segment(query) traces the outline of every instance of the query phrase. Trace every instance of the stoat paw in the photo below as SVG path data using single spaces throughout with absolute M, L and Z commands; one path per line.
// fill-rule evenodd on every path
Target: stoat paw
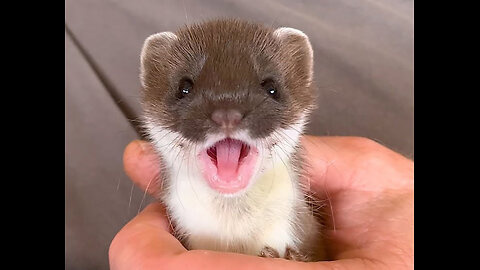
M 279 258 L 279 252 L 276 250 L 268 246 L 265 246 L 260 252 L 258 256 L 262 257 L 273 258 Z
M 299 254 L 301 253 L 297 250 L 288 246 L 287 245 L 285 252 L 284 258 L 288 260 L 299 261 L 305 262 L 309 261 L 308 259 L 305 255 Z

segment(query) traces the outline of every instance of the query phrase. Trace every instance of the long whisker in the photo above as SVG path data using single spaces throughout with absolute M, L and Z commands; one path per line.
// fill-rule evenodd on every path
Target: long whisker
M 123 178 L 119 177 L 118 178 L 116 189 L 116 192 L 118 192 L 120 185 L 120 180 Z
M 289 178 L 290 183 L 292 186 L 292 190 L 295 192 L 294 197 L 296 198 L 297 196 L 296 192 L 297 192 L 294 181 L 295 178 L 291 176 L 291 167 L 287 166 L 287 165 L 281 155 L 278 154 L 275 150 L 275 146 L 273 147 L 272 148 L 273 152 L 274 152 L 286 168 Z M 277 144 L 276 147 L 282 151 L 285 154 L 286 158 L 289 158 L 289 155 L 287 151 L 285 151 L 281 145 L 282 144 Z M 272 136 L 275 136 L 276 140 L 279 141 L 280 141 L 276 133 L 272 133 Z
M 139 213 L 144 202 L 146 198 L 146 195 L 151 184 L 153 180 L 158 178 L 159 177 L 159 173 L 158 173 L 152 177 L 149 181 L 149 183 L 148 183 L 143 195 L 141 202 L 137 211 L 137 215 Z
M 188 180 L 191 188 L 194 193 L 197 200 L 200 206 L 205 204 L 202 204 L 200 199 L 191 181 L 190 171 L 191 173 L 190 167 L 191 169 L 190 162 L 191 158 L 188 158 L 187 169 Z M 194 156 L 197 152 L 197 148 L 196 150 L 197 145 L 195 144 L 194 145 L 194 149 L 193 154 Z M 185 149 L 185 152 L 190 152 L 187 150 L 191 148 L 190 142 L 187 149 Z M 196 162 L 195 163 L 196 165 Z M 197 165 L 198 167 L 198 164 Z
M 134 183 L 132 182 L 131 190 L 130 193 L 128 206 L 127 215 L 127 219 L 130 214 L 131 201 L 132 201 L 134 187 Z
M 178 180 L 179 174 L 182 168 L 182 166 L 184 159 L 185 151 L 181 151 L 179 150 L 177 154 L 177 155 L 174 160 L 174 165 L 176 162 L 177 158 L 178 158 L 180 153 L 182 153 L 182 158 L 180 159 L 180 163 L 178 168 L 175 180 L 176 184 L 175 185 L 175 191 L 178 199 L 183 209 L 185 209 L 185 208 L 181 200 L 181 198 L 179 194 L 178 187 Z
M 331 146 L 325 143 L 320 140 L 320 144 L 321 143 L 328 148 L 336 153 L 338 153 L 338 151 L 334 148 Z M 306 136 L 303 136 L 303 137 L 315 146 L 320 149 L 320 147 L 317 143 Z M 296 131 L 300 134 L 302 134 L 304 133 L 300 131 L 293 125 L 288 125 L 288 128 L 290 128 Z
M 318 208 L 319 209 L 326 205 L 328 205 L 329 206 L 330 214 L 334 231 L 336 231 L 335 216 L 334 218 L 333 207 L 331 202 L 331 198 L 327 188 L 325 187 L 322 189 L 326 196 L 328 203 L 326 204 L 319 205 Z M 318 205 L 318 202 L 321 202 L 314 197 L 310 195 L 306 194 L 306 196 L 313 200 L 314 205 Z M 308 181 L 308 187 L 306 187 L 306 190 L 310 190 L 310 192 L 312 192 L 310 188 L 310 178 L 312 178 L 308 175 L 304 175 L 304 176 Z M 333 166 L 334 166 L 334 159 L 327 164 L 327 166 L 326 170 L 328 170 L 328 167 Z M 305 169 L 306 166 L 309 166 L 308 163 L 304 163 L 307 161 L 303 161 L 304 165 L 302 167 Z M 326 175 L 326 171 L 322 174 Z M 283 134 L 287 136 L 289 135 L 285 134 Z

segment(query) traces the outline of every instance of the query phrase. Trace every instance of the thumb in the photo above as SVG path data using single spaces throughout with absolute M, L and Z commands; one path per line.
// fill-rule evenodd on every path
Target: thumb
M 139 269 L 161 269 L 162 258 L 168 257 L 186 251 L 180 242 L 170 233 L 171 229 L 163 204 L 158 203 L 153 203 L 148 206 L 118 232 L 112 241 L 109 250 L 109 257 L 110 269 L 114 270 Z M 155 268 L 148 268 L 147 265 L 156 266 Z
M 123 160 L 125 173 L 131 178 L 133 182 L 143 190 L 154 196 L 159 193 L 161 188 L 160 161 L 151 144 L 145 141 L 139 140 L 134 140 L 128 144 L 124 151 Z

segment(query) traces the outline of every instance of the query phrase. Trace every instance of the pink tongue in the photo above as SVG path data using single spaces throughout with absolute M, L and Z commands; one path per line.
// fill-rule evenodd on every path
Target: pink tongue
M 199 159 L 201 166 L 202 174 L 209 186 L 213 189 L 221 193 L 228 194 L 233 194 L 245 189 L 248 185 L 253 175 L 257 157 L 258 157 L 258 150 L 254 147 L 249 147 L 245 148 L 245 156 L 241 156 L 243 147 L 245 147 L 241 141 L 230 139 L 226 139 L 215 144 L 215 151 L 211 151 L 211 149 L 206 149 L 199 153 Z M 240 163 L 240 157 L 242 158 Z
M 217 162 L 217 173 L 219 177 L 222 181 L 227 182 L 235 181 L 237 177 L 237 173 L 242 146 L 242 144 L 240 141 L 227 139 L 218 143 L 216 146 Z

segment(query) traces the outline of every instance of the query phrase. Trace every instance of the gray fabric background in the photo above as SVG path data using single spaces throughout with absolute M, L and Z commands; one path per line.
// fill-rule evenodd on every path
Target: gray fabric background
M 147 196 L 142 204 L 144 193 L 131 184 L 122 169 L 122 155 L 124 147 L 129 141 L 138 137 L 133 126 L 140 111 L 138 100 L 139 82 L 138 78 L 139 54 L 144 39 L 150 34 L 162 31 L 172 31 L 185 24 L 219 16 L 249 19 L 275 26 L 288 26 L 302 30 L 310 37 L 315 57 L 315 80 L 320 89 L 318 109 L 311 118 L 308 133 L 319 135 L 337 135 L 364 136 L 375 140 L 413 159 L 413 1 L 389 0 L 317 0 L 292 1 L 212 0 L 199 1 L 187 0 L 167 0 L 163 1 L 145 0 L 66 0 L 65 19 L 66 23 L 65 44 L 65 124 L 66 147 L 65 156 L 66 179 L 65 202 L 65 265 L 66 269 L 108 269 L 108 245 L 118 230 L 152 199 Z

